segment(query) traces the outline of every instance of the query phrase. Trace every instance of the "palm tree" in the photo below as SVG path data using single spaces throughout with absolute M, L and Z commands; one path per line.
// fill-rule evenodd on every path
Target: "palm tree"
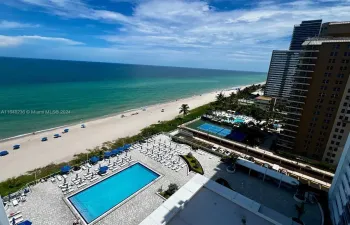
M 226 101 L 224 100 L 226 100 L 224 95 L 221 91 L 216 97 L 216 106 L 220 109 L 222 109 Z
M 189 107 L 188 104 L 182 104 L 180 108 L 179 114 L 181 114 L 181 112 L 184 116 L 188 114 L 190 110 L 189 111 Z

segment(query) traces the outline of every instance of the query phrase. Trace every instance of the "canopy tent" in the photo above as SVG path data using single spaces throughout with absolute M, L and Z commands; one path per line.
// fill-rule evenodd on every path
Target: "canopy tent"
M 4 156 L 9 154 L 9 152 L 5 150 L 4 151 L 0 151 L 0 156 Z
M 104 155 L 105 158 L 109 158 L 111 156 L 111 152 L 105 152 Z
M 68 165 L 66 165 L 61 168 L 61 173 L 68 173 L 70 171 L 71 167 Z
M 16 225 L 32 225 L 32 222 L 31 222 L 27 220 L 22 222 L 21 222 L 18 224 Z
M 124 147 L 119 147 L 116 149 L 120 152 L 124 151 Z
M 13 149 L 19 149 L 21 147 L 19 146 L 21 145 L 17 144 L 13 146 Z
M 106 173 L 108 169 L 108 166 L 104 166 L 99 168 L 99 173 L 104 174 L 102 173 Z
M 90 162 L 93 164 L 97 163 L 99 160 L 99 158 L 95 156 L 94 156 L 90 158 Z

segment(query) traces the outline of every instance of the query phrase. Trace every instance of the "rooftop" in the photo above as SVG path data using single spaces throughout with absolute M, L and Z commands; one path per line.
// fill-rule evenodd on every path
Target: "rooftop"
M 270 97 L 264 96 L 259 96 L 254 99 L 258 100 L 262 100 L 269 101 L 273 98 Z
M 161 224 L 178 225 L 188 224 L 195 225 L 207 225 L 218 224 L 222 225 L 241 224 L 243 217 L 252 224 L 266 225 L 279 224 L 293 224 L 291 219 L 252 200 L 213 181 L 201 175 L 196 175 L 178 191 L 159 207 L 139 225 L 156 225 Z
M 314 38 L 309 38 L 302 44 L 303 46 L 310 45 L 322 45 L 324 43 L 333 43 L 346 42 L 350 42 L 350 37 L 336 37 L 330 38 L 332 37 L 327 38 L 323 38 L 318 37 Z

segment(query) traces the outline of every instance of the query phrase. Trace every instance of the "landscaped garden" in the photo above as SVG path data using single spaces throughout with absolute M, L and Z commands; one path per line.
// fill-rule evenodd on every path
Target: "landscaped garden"
M 186 154 L 188 155 L 182 155 L 180 156 L 184 159 L 188 166 L 190 171 L 193 171 L 202 175 L 204 174 L 204 171 L 201 165 L 197 159 L 190 153 Z

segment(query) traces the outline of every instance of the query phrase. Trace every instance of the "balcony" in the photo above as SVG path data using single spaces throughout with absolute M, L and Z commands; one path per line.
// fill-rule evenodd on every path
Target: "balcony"
M 297 133 L 298 131 L 298 127 L 295 127 L 287 125 L 286 126 L 282 128 L 286 131 L 288 131 L 293 133 Z
M 275 143 L 279 146 L 283 148 L 287 148 L 292 150 L 293 148 L 293 147 L 285 143 L 283 143 L 282 139 L 281 142 L 279 142 Z
M 281 132 L 280 135 L 283 136 L 291 138 L 294 138 L 295 140 L 295 134 L 287 131 L 283 132 Z
M 288 98 L 288 102 L 294 103 L 305 104 L 305 97 L 304 96 L 302 97 L 292 97 Z

